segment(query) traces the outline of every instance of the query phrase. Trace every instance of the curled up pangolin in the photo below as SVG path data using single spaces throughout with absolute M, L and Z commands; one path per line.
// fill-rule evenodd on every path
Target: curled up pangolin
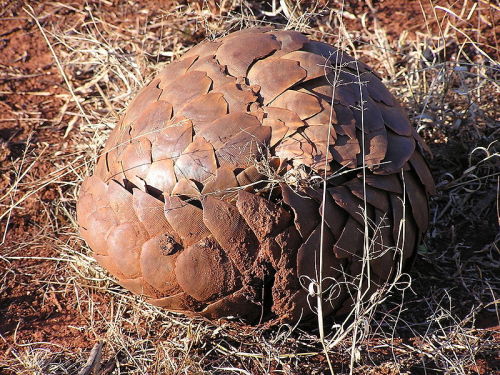
M 338 49 L 293 31 L 257 28 L 238 31 L 220 39 L 199 44 L 163 70 L 139 92 L 111 134 L 91 176 L 84 181 L 77 206 L 79 229 L 98 262 L 126 288 L 162 308 L 215 319 L 234 315 L 251 323 L 296 322 L 314 317 L 321 251 L 322 266 L 323 314 L 339 316 L 351 311 L 356 288 L 361 285 L 367 298 L 398 271 L 398 267 L 409 264 L 428 225 L 428 196 L 434 192 L 434 183 L 421 151 L 425 146 L 399 104 L 372 69 Z M 365 247 L 365 227 L 369 238 Z

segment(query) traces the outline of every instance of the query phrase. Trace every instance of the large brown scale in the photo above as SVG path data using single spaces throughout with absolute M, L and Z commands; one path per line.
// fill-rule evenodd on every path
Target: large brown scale
M 320 254 L 322 249 L 323 314 L 339 316 L 350 312 L 362 272 L 365 280 L 361 285 L 367 297 L 395 275 L 398 265 L 408 265 L 428 224 L 428 196 L 434 192 L 433 180 L 420 151 L 425 146 L 409 122 L 405 112 L 370 67 L 327 44 L 310 40 L 299 32 L 257 28 L 238 31 L 218 40 L 201 43 L 169 66 L 141 90 L 109 137 L 94 174 L 83 182 L 77 208 L 81 235 L 92 249 L 98 262 L 129 290 L 166 309 L 215 319 L 234 315 L 250 322 L 292 322 L 314 318 Z M 365 221 L 369 230 L 369 249 L 363 249 Z M 327 190 L 323 191 L 323 178 L 327 175 Z M 363 184 L 363 164 L 367 173 Z

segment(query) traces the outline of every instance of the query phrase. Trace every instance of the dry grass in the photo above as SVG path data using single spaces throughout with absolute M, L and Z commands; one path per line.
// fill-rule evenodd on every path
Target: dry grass
M 37 281 L 45 298 L 75 301 L 70 307 L 79 312 L 78 324 L 67 326 L 74 336 L 83 335 L 104 342 L 100 374 L 267 374 L 322 374 L 327 372 L 365 374 L 470 374 L 481 373 L 485 361 L 491 362 L 500 348 L 498 331 L 482 326 L 485 317 L 498 326 L 499 279 L 498 216 L 499 168 L 498 139 L 498 57 L 490 52 L 498 46 L 485 46 L 480 30 L 458 21 L 481 9 L 485 15 L 496 6 L 481 0 L 475 8 L 464 0 L 463 15 L 444 7 L 427 16 L 429 29 L 421 27 L 413 36 L 402 32 L 398 38 L 390 37 L 380 23 L 364 21 L 365 28 L 353 30 L 348 27 L 354 16 L 347 7 L 342 14 L 320 8 L 294 7 L 294 2 L 283 2 L 289 18 L 264 5 L 240 5 L 241 1 L 225 1 L 223 12 L 209 1 L 146 14 L 136 6 L 135 13 L 111 15 L 93 3 L 81 8 L 54 2 L 40 10 L 25 9 L 29 15 L 38 20 L 69 87 L 69 94 L 61 94 L 64 103 L 55 122 L 68 119 L 63 148 L 46 147 L 36 152 L 26 147 L 22 156 L 11 161 L 15 176 L 9 190 L 0 196 L 3 244 L 6 240 L 8 221 L 20 212 L 25 202 L 49 185 L 57 192 L 53 201 L 44 204 L 43 222 L 38 222 L 37 233 L 29 243 L 9 243 L 1 252 L 0 295 L 8 278 L 30 274 L 36 257 L 23 255 L 23 247 L 40 248 L 49 242 L 58 254 L 49 258 L 54 270 Z M 349 53 L 370 63 L 390 79 L 385 83 L 409 109 L 411 117 L 433 151 L 433 173 L 438 185 L 438 194 L 431 203 L 431 228 L 411 274 L 399 273 L 399 278 L 368 302 L 359 303 L 352 317 L 344 322 L 321 321 L 326 335 L 287 326 L 269 330 L 240 327 L 237 323 L 223 322 L 219 325 L 166 312 L 144 303 L 115 284 L 90 256 L 91 252 L 77 235 L 74 210 L 80 182 L 90 173 L 109 132 L 135 92 L 165 65 L 200 40 L 259 23 L 280 23 L 310 33 L 314 38 L 341 44 Z M 84 367 L 93 345 L 75 351 L 58 343 L 17 340 L 15 335 L 7 353 L 0 357 L 0 372 L 20 374 L 74 374 Z M 58 25 L 42 21 L 63 9 L 75 15 L 76 23 Z M 34 168 L 40 163 L 50 163 L 56 168 L 42 177 Z M 434 20 L 439 21 L 439 33 L 430 32 Z

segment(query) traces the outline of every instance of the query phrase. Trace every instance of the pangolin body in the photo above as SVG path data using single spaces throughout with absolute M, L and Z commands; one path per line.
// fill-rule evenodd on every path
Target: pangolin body
M 256 28 L 239 31 L 218 40 L 201 43 L 160 72 L 158 76 L 139 92 L 111 134 L 92 176 L 84 181 L 76 209 L 81 235 L 92 249 L 96 260 L 128 290 L 146 297 L 152 303 L 170 310 L 216 319 L 235 315 L 249 322 L 292 322 L 313 317 L 321 250 L 322 254 L 323 314 L 343 315 L 352 308 L 355 285 L 364 274 L 363 288 L 369 295 L 394 275 L 398 264 L 408 264 L 428 224 L 428 196 L 434 192 L 434 183 L 422 154 L 424 145 L 395 98 L 368 66 L 327 44 L 311 40 L 296 31 Z M 364 246 L 364 229 L 368 227 L 369 247 Z

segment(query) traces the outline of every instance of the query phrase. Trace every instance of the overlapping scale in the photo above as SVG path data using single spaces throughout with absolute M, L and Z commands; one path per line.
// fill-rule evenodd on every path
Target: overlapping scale
M 302 80 L 307 76 L 307 72 L 304 68 L 300 67 L 299 62 L 285 59 L 274 59 L 271 58 L 257 61 L 248 73 L 248 80 L 251 84 L 255 84 L 261 87 L 260 93 L 266 105 L 274 100 L 279 95 L 292 86 Z
M 208 93 L 213 80 L 209 78 L 205 72 L 197 71 L 191 71 L 186 73 L 174 80 L 167 86 L 162 88 L 162 92 L 159 98 L 171 104 L 176 110 L 183 106 L 184 104 L 201 95 Z
M 217 241 L 211 237 L 207 237 L 183 250 L 175 262 L 175 274 L 179 284 L 184 291 L 200 302 L 204 302 L 216 300 L 236 290 L 240 287 L 239 273 Z
M 235 77 L 245 77 L 251 64 L 260 59 L 272 53 L 280 48 L 280 44 L 272 34 L 257 33 L 243 33 L 238 36 L 230 38 L 218 48 L 216 56 L 219 63 L 226 66 L 229 74 Z

